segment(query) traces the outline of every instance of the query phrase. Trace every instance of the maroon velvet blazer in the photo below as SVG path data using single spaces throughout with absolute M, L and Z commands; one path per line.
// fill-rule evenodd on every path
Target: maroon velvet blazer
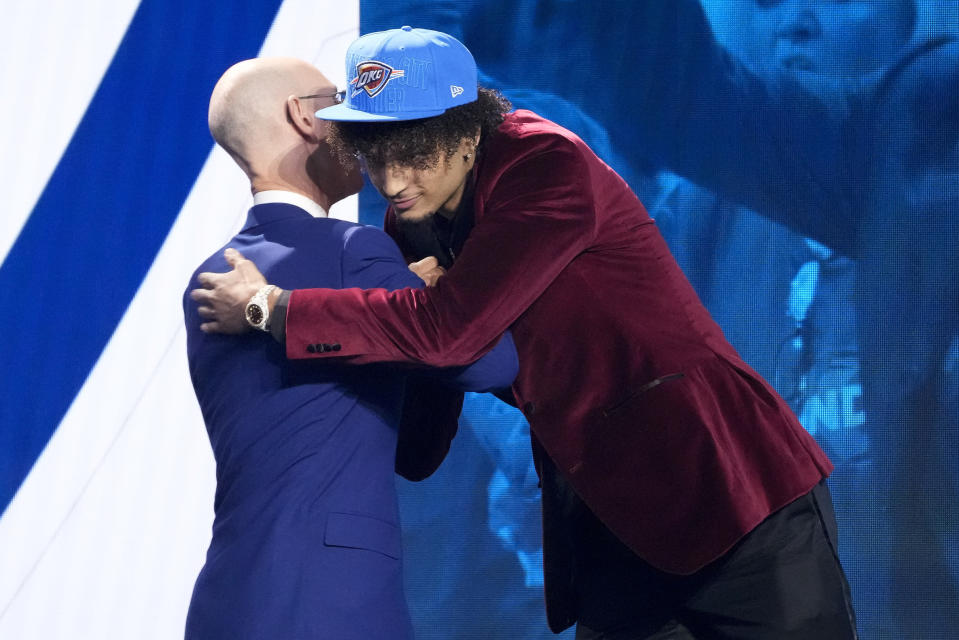
M 512 113 L 486 144 L 476 167 L 474 198 L 475 225 L 455 265 L 435 288 L 419 290 L 301 290 L 293 292 L 287 314 L 287 355 L 291 358 L 351 357 L 355 362 L 396 361 L 447 367 L 472 362 L 493 345 L 503 331 L 512 328 L 521 368 L 512 390 L 537 439 L 588 506 L 617 536 L 650 564 L 672 573 L 691 573 L 720 556 L 769 514 L 803 494 L 829 473 L 833 466 L 774 390 L 743 362 L 706 311 L 669 252 L 655 224 L 625 182 L 572 133 L 526 110 Z M 308 344 L 340 343 L 339 352 L 310 353 Z

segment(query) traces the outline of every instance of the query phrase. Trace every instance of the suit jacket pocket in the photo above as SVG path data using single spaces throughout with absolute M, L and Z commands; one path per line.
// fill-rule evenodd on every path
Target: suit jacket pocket
M 609 418 L 620 411 L 634 399 L 646 393 L 664 383 L 683 378 L 687 374 L 679 372 L 658 377 L 642 385 L 637 389 L 622 399 L 613 404 L 608 406 L 602 410 L 603 417 Z
M 324 542 L 326 546 L 360 549 L 373 551 L 398 560 L 401 556 L 401 536 L 399 526 L 367 515 L 335 512 L 331 512 L 328 517 L 325 531 Z

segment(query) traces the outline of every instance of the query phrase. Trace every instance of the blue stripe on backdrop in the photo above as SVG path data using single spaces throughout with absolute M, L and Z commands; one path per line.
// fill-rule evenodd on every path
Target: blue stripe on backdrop
M 216 79 L 231 63 L 257 55 L 282 0 L 228 1 L 144 0 L 140 5 L 101 84 L 36 207 L 0 269 L 0 309 L 5 309 L 0 329 L 5 339 L 0 355 L 0 508 L 4 510 L 71 404 L 129 304 L 172 225 L 212 146 L 206 123 L 208 99 Z

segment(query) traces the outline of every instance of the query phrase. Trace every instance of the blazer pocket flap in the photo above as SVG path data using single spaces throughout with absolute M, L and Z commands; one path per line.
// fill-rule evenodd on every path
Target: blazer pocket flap
M 373 517 L 357 514 L 331 512 L 328 517 L 325 531 L 324 544 L 328 546 L 371 550 L 396 559 L 400 558 L 402 549 L 400 528 L 394 524 Z

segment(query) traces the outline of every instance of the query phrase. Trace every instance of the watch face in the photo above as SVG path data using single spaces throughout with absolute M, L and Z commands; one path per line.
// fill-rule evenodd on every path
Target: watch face
M 250 303 L 246 309 L 246 316 L 249 323 L 254 326 L 258 326 L 263 322 L 264 316 L 263 311 L 259 305 Z

